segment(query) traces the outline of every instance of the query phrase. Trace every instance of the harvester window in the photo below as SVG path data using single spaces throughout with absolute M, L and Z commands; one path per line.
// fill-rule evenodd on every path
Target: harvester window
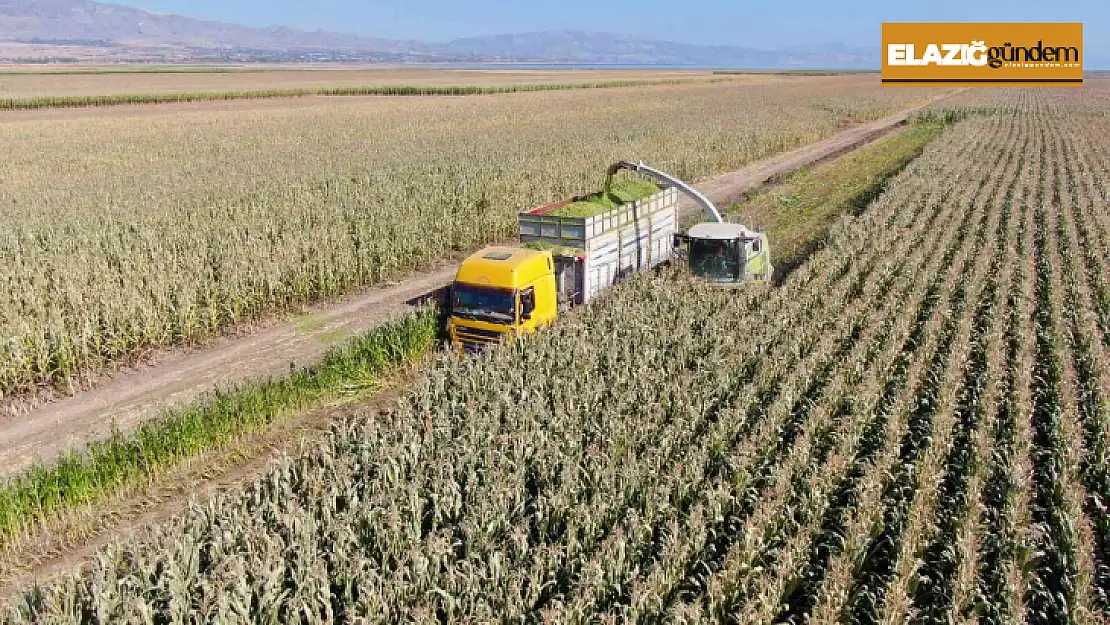
M 730 282 L 737 280 L 740 276 L 740 252 L 743 247 L 738 240 L 700 239 L 690 239 L 690 261 L 691 269 L 695 274 L 713 281 Z

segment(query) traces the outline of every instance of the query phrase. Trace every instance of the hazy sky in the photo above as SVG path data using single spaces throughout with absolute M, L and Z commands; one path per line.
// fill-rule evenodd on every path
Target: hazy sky
M 543 30 L 568 29 L 613 32 L 674 41 L 739 45 L 760 48 L 774 48 L 806 43 L 839 42 L 860 45 L 878 45 L 882 21 L 1082 21 L 1088 55 L 1102 56 L 1110 39 L 1110 0 L 759 0 L 705 0 L 690 2 L 666 2 L 659 0 L 466 0 L 106 0 L 154 11 L 161 11 L 257 26 L 283 25 L 303 29 L 319 29 L 396 39 L 415 39 L 434 42 L 469 36 Z

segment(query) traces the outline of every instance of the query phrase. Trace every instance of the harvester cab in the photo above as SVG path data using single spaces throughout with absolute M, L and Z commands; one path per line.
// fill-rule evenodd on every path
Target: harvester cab
M 712 202 L 703 194 L 676 177 L 644 164 L 621 161 L 612 165 L 607 172 L 605 187 L 606 191 L 610 188 L 614 175 L 622 169 L 632 171 L 652 178 L 681 192 L 692 199 L 703 211 L 711 221 L 694 225 L 686 233 L 674 235 L 674 244 L 677 250 L 684 245 L 691 272 L 715 285 L 726 287 L 737 286 L 753 280 L 768 283 L 772 280 L 773 270 L 770 255 L 770 246 L 765 233 L 749 229 L 742 225 L 727 222 Z
M 685 241 L 691 273 L 715 284 L 725 286 L 741 284 L 749 280 L 770 281 L 772 269 L 769 257 L 769 246 L 765 233 L 750 231 L 740 224 L 711 222 L 694 225 L 687 233 L 676 236 L 680 244 Z

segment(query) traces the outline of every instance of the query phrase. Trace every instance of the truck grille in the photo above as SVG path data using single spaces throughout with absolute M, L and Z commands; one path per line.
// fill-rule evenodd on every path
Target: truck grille
M 504 335 L 502 332 L 468 327 L 456 327 L 455 332 L 458 339 L 467 353 L 476 353 L 498 343 Z

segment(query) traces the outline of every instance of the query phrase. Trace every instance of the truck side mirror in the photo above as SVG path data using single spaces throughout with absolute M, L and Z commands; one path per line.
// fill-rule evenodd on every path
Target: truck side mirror
M 535 309 L 535 291 L 531 288 L 521 293 L 521 318 L 524 320 L 529 320 Z

